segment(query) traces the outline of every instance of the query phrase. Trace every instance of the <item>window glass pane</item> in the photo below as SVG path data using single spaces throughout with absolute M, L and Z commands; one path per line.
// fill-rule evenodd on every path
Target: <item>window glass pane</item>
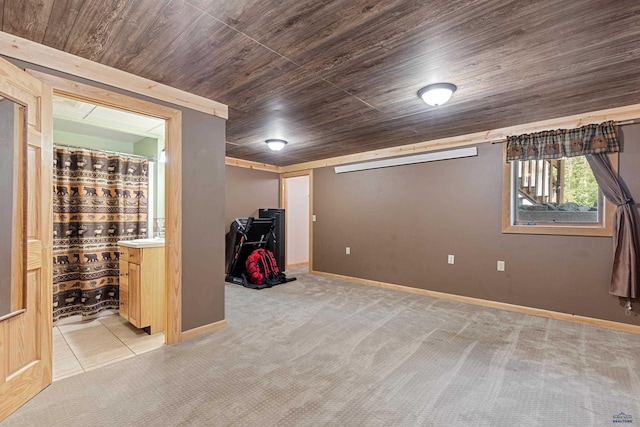
M 598 223 L 600 219 L 600 208 L 602 200 L 595 177 L 584 156 L 563 159 L 520 161 L 514 166 L 513 189 L 515 196 L 516 213 L 515 218 L 517 224 L 552 223 Z

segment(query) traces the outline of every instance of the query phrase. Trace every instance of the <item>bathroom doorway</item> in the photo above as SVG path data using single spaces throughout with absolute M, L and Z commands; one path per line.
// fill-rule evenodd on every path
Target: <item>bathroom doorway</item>
M 55 95 L 53 99 L 54 183 L 53 212 L 53 377 L 54 381 L 141 354 L 164 345 L 164 327 L 156 327 L 154 331 L 139 328 L 141 304 L 149 304 L 140 296 L 140 289 L 130 289 L 141 284 L 128 279 L 130 265 L 119 256 L 130 249 L 120 249 L 120 241 L 138 242 L 144 239 L 156 244 L 143 250 L 148 258 L 153 250 L 161 256 L 164 249 L 164 178 L 165 120 L 111 108 L 81 100 Z M 153 281 L 149 284 L 150 290 L 164 295 L 164 263 L 157 262 L 152 268 L 163 271 L 150 271 Z M 141 308 L 150 311 L 165 311 L 163 300 L 153 306 Z M 138 311 L 133 320 L 134 305 Z
M 165 344 L 179 343 L 182 339 L 182 215 L 181 207 L 182 193 L 182 112 L 176 109 L 81 83 L 33 70 L 27 70 L 29 74 L 42 81 L 53 89 L 53 94 L 68 98 L 89 102 L 99 106 L 104 106 L 161 119 L 165 122 L 165 205 L 165 215 L 164 232 L 165 238 L 164 265 L 166 287 L 165 302 L 166 309 L 164 321 L 165 327 Z

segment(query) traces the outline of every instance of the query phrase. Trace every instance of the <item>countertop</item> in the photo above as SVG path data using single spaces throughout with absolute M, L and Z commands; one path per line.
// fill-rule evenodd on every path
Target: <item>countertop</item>
M 134 248 L 142 248 L 161 247 L 165 247 L 165 238 L 147 238 L 145 239 L 140 239 L 121 241 L 117 242 L 119 246 L 122 246 Z

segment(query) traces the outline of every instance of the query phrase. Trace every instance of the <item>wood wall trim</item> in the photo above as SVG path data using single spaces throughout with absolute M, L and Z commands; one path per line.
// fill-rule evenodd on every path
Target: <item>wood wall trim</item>
M 231 157 L 225 157 L 225 165 L 246 168 L 251 169 L 271 172 L 278 173 L 282 173 L 282 167 L 272 165 L 268 164 L 239 159 Z
M 436 298 L 449 300 L 498 309 L 554 319 L 600 327 L 637 334 L 640 334 L 640 326 L 582 316 L 548 310 L 517 305 L 482 299 L 445 293 L 441 292 L 422 289 L 359 278 L 329 273 L 310 270 L 311 274 L 373 286 L 417 294 Z
M 282 167 L 282 172 L 292 172 L 305 169 L 313 169 L 352 163 L 420 153 L 499 141 L 503 141 L 508 136 L 561 128 L 576 128 L 592 123 L 599 123 L 610 120 L 621 121 L 640 119 L 640 104 L 626 106 L 602 110 L 507 127 L 481 132 L 439 139 L 412 144 L 376 150 L 286 166 Z
M 84 100 L 96 104 L 156 117 L 164 119 L 166 123 L 165 148 L 167 155 L 165 186 L 165 234 L 166 244 L 165 248 L 166 302 L 167 318 L 166 323 L 165 338 L 166 344 L 173 344 L 181 341 L 182 313 L 182 154 L 182 112 L 175 109 L 72 81 L 32 70 L 26 70 L 33 76 L 44 81 L 53 88 L 53 94 Z
M 306 170 L 302 170 L 291 172 L 285 172 L 281 173 L 281 177 L 284 178 L 289 178 L 303 176 L 310 175 L 313 171 L 309 169 Z
M 95 62 L 22 38 L 0 31 L 0 54 L 13 58 L 115 87 L 163 101 L 216 116 L 228 120 L 228 107 L 224 104 L 187 92 L 120 70 Z
M 181 341 L 189 340 L 199 336 L 213 333 L 218 331 L 226 327 L 227 323 L 225 319 L 219 321 L 182 332 L 181 335 Z

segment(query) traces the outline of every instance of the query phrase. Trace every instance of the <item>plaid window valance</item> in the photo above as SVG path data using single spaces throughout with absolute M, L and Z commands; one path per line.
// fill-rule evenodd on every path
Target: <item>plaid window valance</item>
M 507 161 L 520 160 L 553 159 L 591 154 L 607 153 L 620 151 L 613 120 L 599 124 L 592 124 L 573 129 L 561 129 L 507 137 Z

